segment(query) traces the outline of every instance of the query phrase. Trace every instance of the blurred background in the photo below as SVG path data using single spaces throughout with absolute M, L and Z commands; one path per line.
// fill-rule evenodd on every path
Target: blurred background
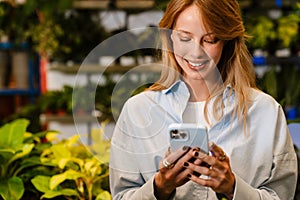
M 34 130 L 38 130 L 52 122 L 66 119 L 61 115 L 70 115 L 76 103 L 85 103 L 83 102 L 72 102 L 72 92 L 76 75 L 81 76 L 78 87 L 86 87 L 87 83 L 92 82 L 97 70 L 102 73 L 101 66 L 111 58 L 114 62 L 110 63 L 111 71 L 105 75 L 109 79 L 117 74 L 122 74 L 139 64 L 154 62 L 155 58 L 154 51 L 150 49 L 129 52 L 115 59 L 109 55 L 102 55 L 94 59 L 93 64 L 89 68 L 78 75 L 80 65 L 91 51 L 99 44 L 106 39 L 121 32 L 138 28 L 155 27 L 162 16 L 168 1 L 142 0 L 63 0 L 59 1 L 51 0 L 1 0 L 0 5 L 0 103 L 0 125 L 20 116 L 29 117 L 34 121 L 31 125 Z M 299 32 L 300 12 L 300 2 L 295 0 L 239 0 L 240 5 L 245 23 L 247 33 L 253 37 L 248 40 L 248 48 L 252 54 L 257 74 L 257 83 L 260 88 L 271 95 L 284 107 L 288 120 L 297 120 L 299 116 L 300 82 L 299 73 L 300 61 L 300 36 Z M 106 90 L 98 89 L 96 97 L 96 108 L 91 111 L 100 111 L 102 121 L 105 118 L 111 118 L 109 99 L 112 92 L 108 88 L 113 88 L 111 80 L 101 84 Z M 154 36 L 152 32 L 146 29 L 135 30 L 123 41 L 121 45 L 133 46 Z M 42 114 L 44 121 L 40 122 Z M 89 116 L 91 110 L 87 110 Z M 87 92 L 86 88 L 81 90 Z
M 152 47 L 156 37 L 156 27 L 163 14 L 168 1 L 161 0 L 0 0 L 0 127 L 0 134 L 5 134 L 0 137 L 0 162 L 9 164 L 4 166 L 0 165 L 3 172 L 0 177 L 8 182 L 0 181 L 0 194 L 3 199 L 38 199 L 44 194 L 47 198 L 68 199 L 110 199 L 108 184 L 108 168 L 102 165 L 108 162 L 109 146 L 103 139 L 109 139 L 121 106 L 125 99 L 143 90 L 159 75 L 159 59 L 152 48 L 136 49 L 138 46 Z M 253 57 L 258 87 L 275 98 L 283 107 L 289 124 L 300 123 L 300 0 L 238 0 L 247 32 L 250 37 L 247 45 Z M 78 135 L 81 144 L 91 147 L 89 152 L 95 155 L 100 155 L 100 164 L 90 160 L 90 154 L 84 154 L 69 148 Z M 48 182 L 54 174 L 65 174 L 58 189 L 38 187 L 41 183 Z M 112 50 L 126 48 L 135 50 L 117 56 L 109 53 L 97 53 L 98 44 Z M 124 74 L 130 72 L 125 83 L 140 86 L 131 92 L 119 86 L 114 91 L 116 84 Z M 19 146 L 6 146 L 14 143 L 14 139 L 25 145 L 30 143 L 32 148 L 20 150 Z M 71 163 L 63 165 L 59 160 L 60 156 L 59 151 L 64 151 Z M 111 44 L 103 41 L 129 30 Z M 65 175 L 66 169 L 75 169 L 79 174 Z M 12 188 L 16 193 L 7 194 L 4 188 Z M 83 163 L 88 163 L 89 169 L 77 167 Z M 52 141 L 51 136 L 55 131 L 58 140 Z M 34 135 L 23 138 L 23 131 Z M 90 189 L 95 184 L 100 190 Z M 38 174 L 48 175 L 46 177 L 34 176 Z M 42 156 L 45 162 L 35 158 Z M 144 67 L 133 71 L 136 66 Z M 35 166 L 43 166 L 43 171 Z M 19 151 L 23 154 L 14 157 Z M 91 170 L 95 171 L 94 175 L 89 174 Z M 118 107 L 115 111 L 112 104 Z M 10 177 L 8 168 L 12 170 Z M 29 166 L 34 166 L 35 171 Z M 79 163 L 78 158 L 83 159 Z M 299 128 L 294 129 L 299 132 Z

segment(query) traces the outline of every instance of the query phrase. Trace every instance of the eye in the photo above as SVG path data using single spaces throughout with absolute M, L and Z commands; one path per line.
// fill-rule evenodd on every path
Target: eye
M 191 39 L 187 37 L 179 37 L 180 41 L 185 42 L 189 42 Z
M 204 42 L 210 44 L 215 44 L 220 40 L 218 38 L 211 34 L 209 35 L 207 35 L 202 38 L 201 42 L 203 43 Z
M 175 34 L 177 35 L 178 39 L 182 42 L 188 42 L 192 40 L 192 39 L 188 34 L 180 33 Z

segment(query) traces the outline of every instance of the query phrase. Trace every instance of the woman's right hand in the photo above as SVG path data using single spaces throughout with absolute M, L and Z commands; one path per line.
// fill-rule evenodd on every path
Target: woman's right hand
M 185 146 L 171 153 L 169 149 L 164 159 L 160 162 L 159 167 L 159 172 L 155 175 L 154 180 L 155 195 L 157 199 L 167 199 L 176 188 L 184 184 L 189 181 L 186 177 L 190 171 L 183 168 L 183 164 L 193 158 L 193 151 L 194 150 L 189 147 Z

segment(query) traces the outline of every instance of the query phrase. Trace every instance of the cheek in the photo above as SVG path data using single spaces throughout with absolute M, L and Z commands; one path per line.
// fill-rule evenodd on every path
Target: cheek
M 175 56 L 178 57 L 183 57 L 188 54 L 188 53 L 190 49 L 188 46 L 189 45 L 184 45 L 183 43 L 177 42 L 175 41 L 173 44 L 173 48 Z
M 216 47 L 208 50 L 206 51 L 208 56 L 212 59 L 213 59 L 215 63 L 218 63 L 221 57 L 222 53 L 222 48 L 223 48 L 221 45 L 220 47 Z

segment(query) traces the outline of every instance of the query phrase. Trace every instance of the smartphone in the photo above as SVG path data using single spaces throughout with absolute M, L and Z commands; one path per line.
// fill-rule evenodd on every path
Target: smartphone
M 178 150 L 176 149 L 181 148 L 184 146 L 195 147 L 199 147 L 203 152 L 207 153 L 209 152 L 208 141 L 207 129 L 203 126 L 197 124 L 185 123 L 174 123 L 169 125 L 168 129 L 170 142 L 170 149 L 172 152 Z

